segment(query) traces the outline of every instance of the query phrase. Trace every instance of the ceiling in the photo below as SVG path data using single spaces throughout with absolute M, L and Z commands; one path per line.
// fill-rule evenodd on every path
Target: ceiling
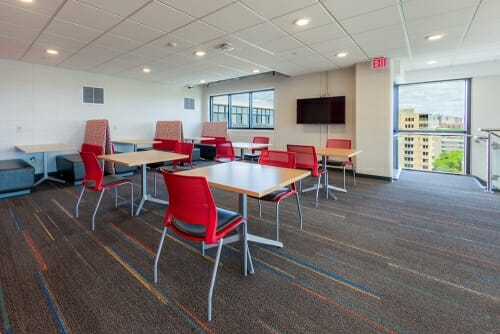
M 31 3 L 24 3 L 19 0 L 0 0 L 0 58 L 143 80 L 150 80 L 180 85 L 197 85 L 202 80 L 212 82 L 256 74 L 254 70 L 265 72 L 273 71 L 292 76 L 341 68 L 382 56 L 397 60 L 404 69 L 410 70 L 495 61 L 500 60 L 500 0 L 220 0 L 35 0 Z M 307 26 L 296 26 L 293 21 L 303 17 L 311 18 Z M 424 38 L 433 34 L 445 34 L 441 40 L 429 41 Z M 235 48 L 227 52 L 216 47 L 228 42 Z M 201 58 L 194 55 L 197 50 L 204 50 L 207 54 Z M 45 53 L 48 48 L 58 50 L 57 56 Z M 345 58 L 335 57 L 340 51 L 349 53 Z M 145 67 L 151 69 L 150 73 L 142 72 Z

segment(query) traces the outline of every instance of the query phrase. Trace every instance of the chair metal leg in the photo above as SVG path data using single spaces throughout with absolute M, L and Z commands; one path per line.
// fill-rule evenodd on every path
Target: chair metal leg
M 223 239 L 222 237 L 219 241 L 216 257 L 212 274 L 208 297 L 208 319 L 209 323 L 211 321 L 212 303 L 213 290 L 214 288 L 217 272 L 217 270 L 220 258 L 221 251 L 223 243 Z
M 157 197 L 157 175 L 158 171 L 156 169 L 154 172 L 154 197 Z
M 167 227 L 164 227 L 164 228 L 160 242 L 155 258 L 154 267 L 154 282 L 157 283 L 157 270 L 159 259 L 166 234 L 167 230 Z
M 79 216 L 79 205 L 83 196 L 83 195 L 85 191 L 85 186 L 82 186 L 82 189 L 78 200 L 76 205 L 75 212 L 75 217 L 78 218 Z
M 301 231 L 302 229 L 302 213 L 299 197 L 299 193 L 296 193 L 296 200 L 298 208 L 299 214 L 300 226 Z
M 134 197 L 133 184 L 132 182 L 130 183 L 131 187 L 131 216 L 135 215 L 134 214 Z
M 317 208 L 319 204 L 318 203 L 319 192 L 321 181 L 321 175 L 319 175 L 318 178 L 318 182 L 316 188 L 315 205 L 316 209 Z
M 276 202 L 276 241 L 279 241 L 279 207 L 280 201 Z
M 343 189 L 346 189 L 346 166 L 344 166 L 343 171 Z
M 119 207 L 118 206 L 118 201 L 117 188 L 119 187 L 114 187 L 115 193 L 115 208 Z
M 94 232 L 95 228 L 95 217 L 97 213 L 101 200 L 105 191 L 106 190 L 102 190 L 100 193 L 98 201 L 92 217 L 92 229 Z
M 262 205 L 261 200 L 258 200 L 259 210 L 259 217 L 263 216 L 262 215 Z
M 356 171 L 354 163 L 353 163 L 351 167 L 352 167 L 353 179 L 353 184 L 356 185 Z

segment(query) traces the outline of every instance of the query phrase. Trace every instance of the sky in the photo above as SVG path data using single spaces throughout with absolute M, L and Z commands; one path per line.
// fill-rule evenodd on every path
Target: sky
M 400 108 L 412 107 L 415 108 L 417 113 L 430 113 L 464 117 L 465 103 L 465 80 L 448 81 L 427 83 L 405 85 L 399 86 L 399 104 Z

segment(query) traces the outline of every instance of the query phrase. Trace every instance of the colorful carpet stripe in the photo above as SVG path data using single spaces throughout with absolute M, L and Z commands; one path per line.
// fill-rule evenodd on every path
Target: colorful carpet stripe
M 19 231 L 23 231 L 23 228 L 16 213 L 14 209 L 14 206 L 10 200 L 9 202 L 9 207 L 11 216 L 16 225 L 16 226 Z
M 1 280 L 0 283 L 0 310 L 2 317 L 2 324 L 6 334 L 8 334 L 12 333 L 12 330 L 10 326 L 6 305 L 4 297 L 2 285 Z
M 38 214 L 34 212 L 33 214 L 38 223 L 39 223 L 45 232 L 52 241 L 56 240 L 55 239 L 53 235 L 50 232 L 42 221 Z
M 332 280 L 354 290 L 358 291 L 371 297 L 379 300 L 382 295 L 381 293 L 345 278 L 312 265 L 306 262 L 283 253 L 278 251 L 262 247 L 257 247 L 264 251 L 274 255 L 307 270 L 324 277 Z
M 30 232 L 24 231 L 23 234 L 24 236 L 26 241 L 30 247 L 34 256 L 39 264 L 40 268 L 42 272 L 47 270 L 48 268 L 41 254 L 35 244 L 29 233 Z
M 40 272 L 35 272 L 35 276 L 39 284 L 43 294 L 50 309 L 55 319 L 59 329 L 60 329 L 60 333 L 64 334 L 67 332 L 65 328 L 64 324 L 54 304 L 50 295 L 50 293 Z

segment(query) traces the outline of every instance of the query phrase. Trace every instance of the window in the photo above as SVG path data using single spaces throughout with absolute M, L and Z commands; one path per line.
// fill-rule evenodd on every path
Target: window
M 262 91 L 257 91 L 220 95 L 210 97 L 210 117 L 211 121 L 228 121 L 228 128 L 245 129 L 274 129 L 274 90 L 264 90 Z

